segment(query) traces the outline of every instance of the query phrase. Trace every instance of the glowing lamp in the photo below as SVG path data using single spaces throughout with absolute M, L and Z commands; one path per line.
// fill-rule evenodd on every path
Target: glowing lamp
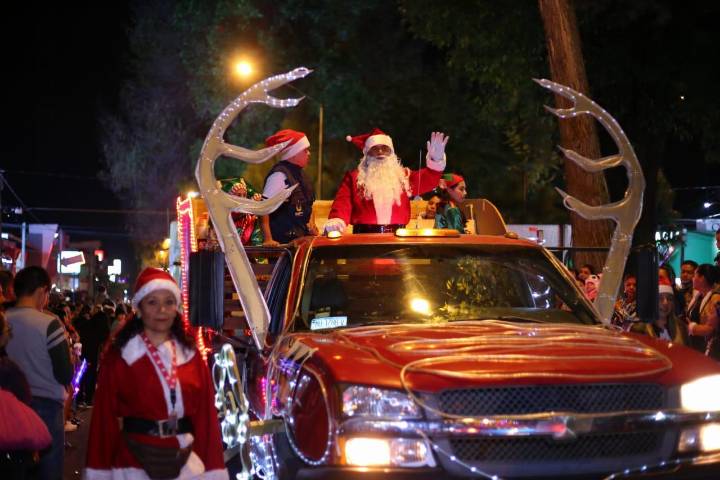
M 345 457 L 347 464 L 364 467 L 371 466 L 385 466 L 390 464 L 390 444 L 387 439 L 358 437 L 349 439 L 345 444 Z
M 417 297 L 413 297 L 410 302 L 410 306 L 411 310 L 417 313 L 424 315 L 431 315 L 431 310 L 429 301 L 423 298 Z
M 252 66 L 249 62 L 245 61 L 240 61 L 235 64 L 234 69 L 236 74 L 242 77 L 246 77 L 252 74 L 253 70 Z

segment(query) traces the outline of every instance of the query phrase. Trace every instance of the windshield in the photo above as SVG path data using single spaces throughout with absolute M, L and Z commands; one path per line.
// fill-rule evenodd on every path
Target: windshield
M 315 248 L 311 253 L 301 297 L 300 318 L 295 320 L 295 330 L 323 330 L 384 323 L 434 323 L 469 320 L 502 319 L 513 321 L 594 324 L 597 318 L 574 287 L 541 250 L 518 246 L 494 245 L 423 245 L 359 245 Z

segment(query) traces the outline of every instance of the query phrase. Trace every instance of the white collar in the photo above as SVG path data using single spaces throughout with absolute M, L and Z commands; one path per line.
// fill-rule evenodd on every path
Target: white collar
M 131 365 L 148 353 L 147 348 L 139 334 L 132 337 L 121 350 L 121 355 L 127 364 Z M 158 346 L 158 350 L 162 356 L 169 351 L 169 341 L 175 342 L 177 357 L 177 365 L 181 365 L 190 361 L 195 356 L 195 349 L 190 349 L 182 345 L 176 339 L 171 339 Z

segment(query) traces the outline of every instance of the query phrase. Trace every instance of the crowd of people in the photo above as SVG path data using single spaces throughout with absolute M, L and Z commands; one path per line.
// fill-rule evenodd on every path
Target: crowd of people
M 611 322 L 620 329 L 648 335 L 688 346 L 720 361 L 720 254 L 715 260 L 715 264 L 700 264 L 688 258 L 682 262 L 679 279 L 670 264 L 662 265 L 658 271 L 658 316 L 650 322 L 640 320 L 637 310 L 637 276 L 633 273 L 626 274 L 623 280 L 622 292 L 617 300 Z M 577 282 L 589 300 L 594 301 L 602 279 L 593 266 L 586 263 L 573 272 Z M 716 235 L 716 246 L 720 251 L 720 231 Z
M 137 281 L 132 306 L 113 302 L 102 287 L 92 303 L 80 302 L 73 304 L 51 293 L 51 279 L 43 268 L 31 266 L 21 270 L 14 277 L 7 271 L 0 272 L 0 391 L 12 393 L 12 403 L 3 397 L 0 431 L 0 477 L 4 479 L 59 479 L 63 477 L 65 433 L 77 429 L 76 409 L 93 406 L 85 478 L 170 478 L 208 474 L 207 478 L 228 478 L 223 462 L 219 426 L 213 400 L 213 388 L 207 367 L 195 347 L 194 339 L 185 333 L 179 310 L 181 304 L 179 287 L 167 272 L 157 269 L 145 269 Z

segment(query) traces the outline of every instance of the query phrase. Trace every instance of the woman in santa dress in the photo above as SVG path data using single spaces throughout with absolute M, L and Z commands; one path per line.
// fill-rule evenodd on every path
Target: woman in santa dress
M 179 311 L 181 293 L 173 278 L 165 271 L 149 268 L 140 273 L 136 285 L 133 306 L 136 313 L 117 334 L 102 357 L 90 431 L 85 479 L 124 479 L 179 478 L 228 479 L 228 473 L 224 466 L 222 445 L 209 370 L 189 336 L 185 333 Z

